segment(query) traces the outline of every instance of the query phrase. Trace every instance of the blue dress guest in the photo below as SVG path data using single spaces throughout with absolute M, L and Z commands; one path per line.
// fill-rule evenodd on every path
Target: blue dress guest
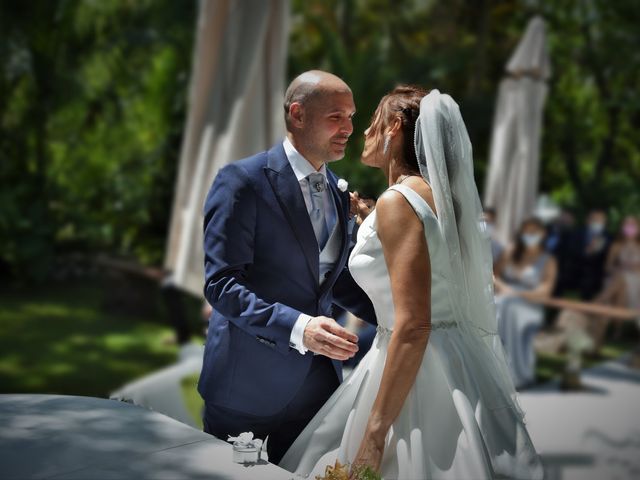
M 498 331 L 508 357 L 512 377 L 516 387 L 522 387 L 535 381 L 535 353 L 533 347 L 534 336 L 544 322 L 544 307 L 534 300 L 548 298 L 553 291 L 557 274 L 557 266 L 555 258 L 543 249 L 545 233 L 545 227 L 539 220 L 532 218 L 523 222 L 517 234 L 514 248 L 504 254 L 497 264 L 495 273 L 496 291 L 496 303 L 498 319 Z
M 209 322 L 203 365 L 198 389 L 205 402 L 204 430 L 222 439 L 250 431 L 263 440 L 268 436 L 267 449 L 270 462 L 277 463 L 298 435 L 342 381 L 342 362 L 357 353 L 357 336 L 344 329 L 331 316 L 334 303 L 364 320 L 376 324 L 372 304 L 348 271 L 350 195 L 337 187 L 338 179 L 326 164 L 343 158 L 347 141 L 353 130 L 352 119 L 355 109 L 351 90 L 341 79 L 325 72 L 311 71 L 298 76 L 287 89 L 285 101 L 286 139 L 269 150 L 230 164 L 220 170 L 207 196 L 204 208 L 205 297 L 214 309 Z

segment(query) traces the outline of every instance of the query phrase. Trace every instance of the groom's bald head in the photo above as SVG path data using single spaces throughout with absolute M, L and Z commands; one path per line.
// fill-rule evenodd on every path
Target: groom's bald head
M 344 81 L 331 73 L 317 70 L 313 70 L 301 74 L 292 81 L 286 91 L 284 105 L 286 125 L 289 139 L 300 153 L 318 169 L 324 163 L 340 159 L 344 157 L 347 140 L 353 131 L 352 118 L 355 112 L 352 92 Z
M 327 95 L 338 94 L 351 94 L 351 90 L 345 82 L 337 76 L 328 72 L 317 70 L 311 70 L 298 75 L 290 84 L 285 93 L 284 109 L 285 111 L 285 119 L 287 127 L 291 127 L 291 119 L 290 115 L 291 105 L 296 103 L 304 107 L 311 106 L 319 100 L 323 100 Z

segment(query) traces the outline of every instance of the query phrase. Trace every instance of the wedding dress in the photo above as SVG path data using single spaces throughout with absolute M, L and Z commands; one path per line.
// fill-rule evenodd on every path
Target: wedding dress
M 383 479 L 470 479 L 493 478 L 498 474 L 519 478 L 534 478 L 542 476 L 537 456 L 517 411 L 500 405 L 486 405 L 482 399 L 495 397 L 493 381 L 481 359 L 474 357 L 479 345 L 473 345 L 474 339 L 460 333 L 451 305 L 456 299 L 450 286 L 451 275 L 443 251 L 444 243 L 439 231 L 436 217 L 422 197 L 404 184 L 390 187 L 403 194 L 423 223 L 431 262 L 431 332 L 423 360 L 412 388 L 401 411 L 387 437 L 381 469 Z M 279 464 L 283 468 L 311 478 L 323 474 L 327 465 L 333 465 L 337 458 L 341 463 L 351 462 L 357 453 L 382 376 L 388 345 L 393 329 L 394 310 L 389 277 L 377 231 L 375 210 L 363 223 L 358 232 L 358 241 L 350 256 L 349 267 L 355 280 L 372 299 L 379 323 L 378 332 L 370 351 L 304 430 Z
M 426 136 L 420 134 L 416 126 L 416 149 L 427 150 L 427 158 L 419 158 L 423 175 L 433 188 L 436 207 L 435 214 L 421 196 L 404 184 L 389 187 L 403 195 L 423 224 L 431 265 L 431 332 L 420 368 L 402 409 L 387 435 L 380 470 L 383 479 L 419 480 L 436 479 L 543 478 L 543 469 L 525 427 L 522 413 L 514 399 L 515 394 L 502 353 L 494 319 L 479 319 L 490 307 L 483 299 L 492 298 L 492 288 L 481 287 L 476 296 L 465 293 L 479 286 L 467 283 L 478 281 L 470 274 L 461 278 L 456 268 L 464 269 L 469 260 L 464 252 L 470 247 L 475 234 L 467 233 L 460 209 L 451 204 L 452 196 L 463 202 L 468 201 L 456 184 L 460 176 L 449 171 L 445 186 L 440 175 L 445 164 L 434 163 L 426 147 L 420 143 Z M 378 331 L 371 349 L 303 431 L 278 465 L 302 477 L 314 478 L 337 460 L 344 464 L 353 461 L 362 440 L 369 415 L 380 385 L 394 324 L 394 308 L 389 276 L 376 227 L 375 209 L 361 225 L 348 263 L 354 278 L 372 300 L 378 320 Z M 427 117 L 426 112 L 442 115 L 457 105 L 447 95 L 441 95 L 436 90 L 423 99 L 421 105 L 422 128 L 433 128 L 437 119 Z M 454 226 L 447 223 L 456 217 L 456 234 L 466 237 L 466 245 L 454 252 L 455 243 L 447 233 Z M 488 234 L 483 240 L 483 260 L 491 264 Z M 474 306 L 476 317 L 470 319 L 465 304 L 470 301 Z M 479 203 L 467 205 L 480 215 Z M 471 153 L 460 151 L 461 160 Z M 450 112 L 442 118 L 453 118 Z

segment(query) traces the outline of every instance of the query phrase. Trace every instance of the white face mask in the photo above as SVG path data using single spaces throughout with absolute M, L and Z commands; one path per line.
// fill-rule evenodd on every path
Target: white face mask
M 597 234 L 599 234 L 603 232 L 604 228 L 604 224 L 600 222 L 591 222 L 589 225 L 589 229 L 592 233 Z
M 542 239 L 542 235 L 540 234 L 522 234 L 521 237 L 522 242 L 528 247 L 534 247 L 539 245 Z

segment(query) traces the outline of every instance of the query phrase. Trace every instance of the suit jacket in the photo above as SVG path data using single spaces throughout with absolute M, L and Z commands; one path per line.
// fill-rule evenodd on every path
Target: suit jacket
M 346 266 L 349 253 L 348 223 L 349 194 L 338 190 L 336 176 L 327 168 L 328 182 L 337 207 L 337 219 L 342 228 L 342 248 L 334 269 L 326 274 L 323 283 L 319 284 L 319 249 L 299 184 L 280 143 L 270 150 L 225 166 L 217 175 L 207 197 L 204 209 L 205 295 L 212 307 L 203 365 L 198 388 L 205 402 L 259 416 L 268 416 L 278 413 L 289 403 L 304 381 L 311 365 L 313 353 L 301 354 L 289 345 L 291 331 L 300 314 L 332 316 L 332 303 L 345 308 L 364 320 L 375 324 L 375 314 L 369 299 L 352 278 Z M 341 362 L 333 361 L 336 374 L 342 380 Z
M 586 227 L 579 232 L 578 241 L 578 286 L 582 300 L 591 300 L 600 292 L 603 287 L 605 275 L 605 266 L 611 239 L 608 233 L 604 232 L 599 235 L 602 239 L 603 245 L 601 249 L 596 252 L 590 253 L 586 251 L 593 236 Z

